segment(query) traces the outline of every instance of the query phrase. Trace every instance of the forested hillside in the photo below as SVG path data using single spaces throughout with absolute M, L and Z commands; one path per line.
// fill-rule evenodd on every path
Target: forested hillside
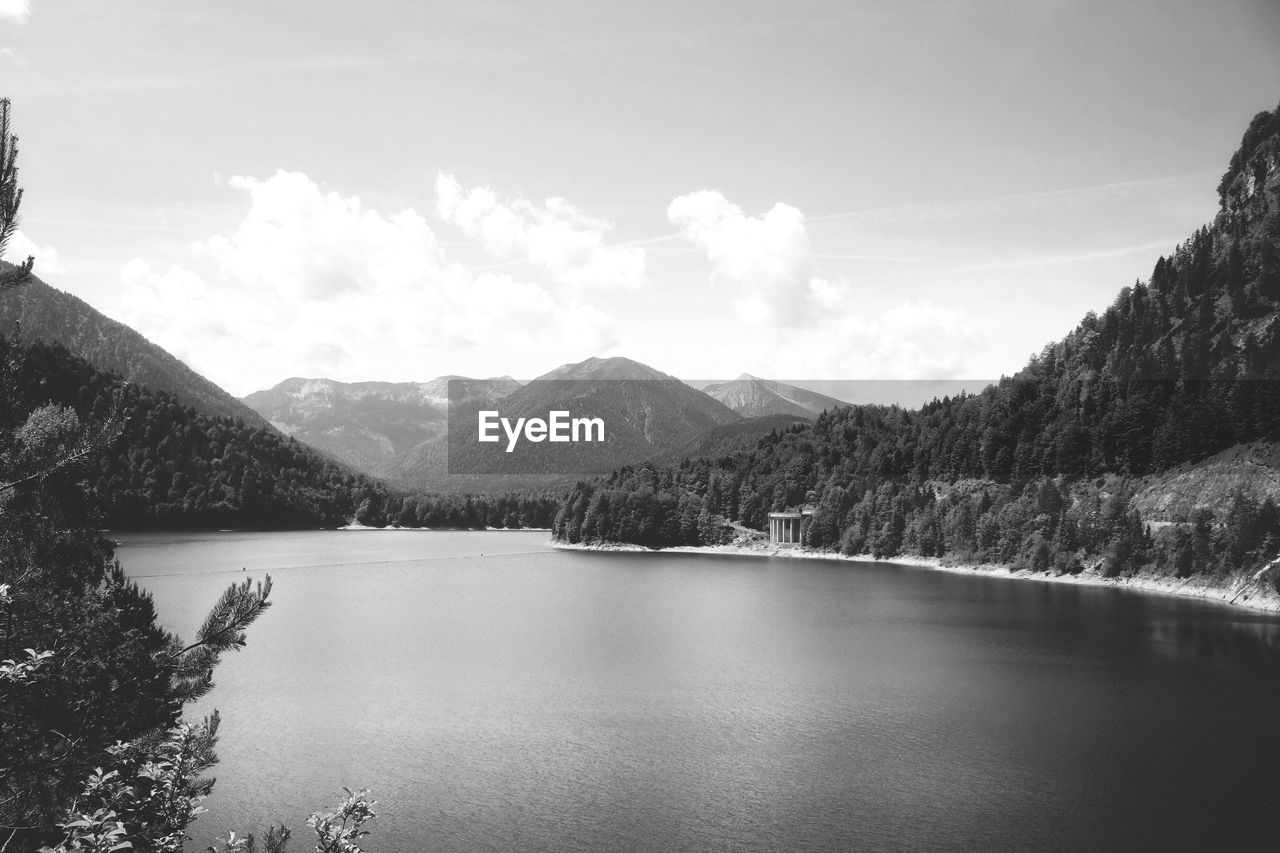
M 255 411 L 128 326 L 110 319 L 75 296 L 58 290 L 31 276 L 25 286 L 0 292 L 0 334 L 13 339 L 20 326 L 21 340 L 60 345 L 97 368 L 119 375 L 131 383 L 170 393 L 179 402 L 207 415 L 240 418 L 251 426 L 266 426 L 266 421 Z
M 896 407 L 855 406 L 825 413 L 814 421 L 766 438 L 752 451 L 660 470 L 621 470 L 605 481 L 580 484 L 557 516 L 556 535 L 569 540 L 612 539 L 655 545 L 713 541 L 722 534 L 721 516 L 761 530 L 768 511 L 808 504 L 814 509 L 808 545 L 883 556 L 912 553 L 1071 571 L 1098 564 L 1110 575 L 1152 567 L 1177 573 L 1230 572 L 1270 559 L 1280 544 L 1280 520 L 1270 496 L 1242 488 L 1217 507 L 1201 507 L 1152 538 L 1131 504 L 1131 496 L 1162 472 L 1247 442 L 1280 440 L 1280 121 L 1279 110 L 1256 116 L 1219 187 L 1223 206 L 1215 220 L 1157 262 L 1148 281 L 1124 288 L 1105 312 L 1089 315 L 1060 342 L 1049 345 L 1020 372 L 977 394 L 937 400 L 913 412 Z
M 173 395 L 122 382 L 118 376 L 100 371 L 62 348 L 39 343 L 21 347 L 0 338 L 0 363 L 11 362 L 6 384 L 11 397 L 6 403 L 17 411 L 51 403 L 73 409 L 81 423 L 104 423 L 116 416 L 121 432 L 108 451 L 86 459 L 84 475 L 92 503 L 102 514 L 101 523 L 111 527 L 267 527 L 336 526 L 348 523 L 364 498 L 382 495 L 382 487 L 268 427 L 248 425 L 243 420 L 209 416 L 179 402 Z

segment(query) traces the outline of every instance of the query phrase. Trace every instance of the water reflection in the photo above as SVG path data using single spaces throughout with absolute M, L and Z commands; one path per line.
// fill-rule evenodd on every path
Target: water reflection
M 1153 619 L 1144 625 L 1144 636 L 1153 652 L 1172 659 L 1193 660 L 1212 666 L 1274 679 L 1280 679 L 1280 625 L 1264 617 L 1258 619 L 1221 617 L 1213 618 L 1216 614 L 1196 613 L 1197 619 L 1179 618 Z

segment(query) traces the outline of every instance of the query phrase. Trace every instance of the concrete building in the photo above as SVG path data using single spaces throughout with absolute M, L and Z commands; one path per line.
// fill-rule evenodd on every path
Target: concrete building
M 776 512 L 769 512 L 769 531 L 770 543 L 776 545 L 801 545 L 804 530 L 812 513 L 803 509 L 798 511 Z

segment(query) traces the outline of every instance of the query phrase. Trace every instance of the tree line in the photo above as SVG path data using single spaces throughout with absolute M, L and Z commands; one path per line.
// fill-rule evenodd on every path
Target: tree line
M 462 529 L 521 529 L 550 527 L 562 497 L 559 493 L 550 492 L 534 493 L 529 492 L 492 494 L 439 494 L 387 495 L 374 490 L 367 490 L 355 513 L 356 522 L 367 526 L 380 527 Z

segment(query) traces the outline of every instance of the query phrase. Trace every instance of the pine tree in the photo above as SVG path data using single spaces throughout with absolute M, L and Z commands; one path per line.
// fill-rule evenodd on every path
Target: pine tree
M 113 545 L 99 534 L 99 513 L 81 485 L 87 459 L 104 452 L 120 432 L 114 423 L 82 425 L 75 412 L 39 398 L 41 387 L 13 382 L 24 353 L 0 338 L 0 502 L 0 685 L 0 850 L 31 850 L 43 843 L 73 845 L 88 831 L 108 849 L 179 850 L 200 799 L 213 784 L 199 775 L 215 761 L 216 717 L 190 726 L 180 721 L 183 706 L 211 689 L 213 670 L 222 654 L 245 645 L 245 629 L 269 606 L 270 578 L 254 589 L 248 581 L 227 589 L 189 645 L 159 627 L 150 597 L 129 580 L 113 557 Z M 17 185 L 17 146 L 9 131 L 9 101 L 0 101 L 0 244 L 14 233 L 23 192 Z M 33 266 L 32 259 L 0 276 L 5 288 L 22 286 Z M 163 784 L 165 797 L 148 796 Z
M 0 256 L 2 256 L 19 222 L 19 209 L 22 199 L 23 192 L 18 183 L 17 154 L 17 138 L 10 133 L 10 119 L 11 105 L 8 98 L 0 99 Z M 34 258 L 29 256 L 24 263 L 11 268 L 0 270 L 0 291 L 26 283 L 34 264 Z

